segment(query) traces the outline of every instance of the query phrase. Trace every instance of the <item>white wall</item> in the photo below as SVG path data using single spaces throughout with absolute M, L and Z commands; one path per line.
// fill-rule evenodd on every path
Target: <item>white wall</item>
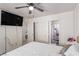
M 48 22 L 56 20 L 59 20 L 60 28 L 60 44 L 65 44 L 67 41 L 68 37 L 74 36 L 73 35 L 73 11 L 68 11 L 70 12 L 59 13 L 61 14 L 50 15 L 42 17 L 31 19 L 29 19 L 28 24 L 30 21 L 32 25 L 33 22 Z M 33 32 L 29 34 L 30 37 L 30 34 L 33 38 Z M 31 28 L 30 31 L 32 31 Z M 29 37 L 28 40 L 30 40 Z M 31 40 L 33 40 L 32 38 Z M 28 28 L 29 28 L 29 27 L 28 26 Z M 47 32 L 47 34 L 48 34 L 48 33 Z
M 79 4 L 77 4 L 74 10 L 74 35 L 76 39 L 78 35 L 79 37 Z
M 73 33 L 74 35 L 73 30 L 73 12 L 68 12 L 70 13 L 64 13 L 60 15 L 59 14 L 59 18 L 60 30 L 60 44 L 65 44 L 66 43 L 68 38 L 71 37 L 73 37 Z
M 34 27 L 33 29 L 33 22 L 29 22 L 27 26 L 27 34 L 28 36 L 27 43 L 33 41 L 34 37 L 33 36 L 34 32 L 33 31 Z
M 27 41 L 25 37 L 25 36 L 27 33 L 27 20 L 26 22 L 27 18 L 25 16 L 23 20 L 22 32 L 22 41 L 23 39 L 22 43 L 23 45 L 26 44 L 26 40 Z

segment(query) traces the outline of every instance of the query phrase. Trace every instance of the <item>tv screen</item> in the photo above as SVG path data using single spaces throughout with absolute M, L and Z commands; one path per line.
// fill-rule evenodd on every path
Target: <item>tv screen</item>
M 16 15 L 5 11 L 1 11 L 1 25 L 5 25 L 14 26 L 22 26 L 23 21 L 23 17 L 21 16 Z

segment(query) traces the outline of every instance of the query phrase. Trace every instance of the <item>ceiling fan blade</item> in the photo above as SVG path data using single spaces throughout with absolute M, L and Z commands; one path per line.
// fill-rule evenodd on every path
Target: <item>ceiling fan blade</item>
M 40 8 L 35 6 L 34 8 L 42 12 L 44 12 L 44 10 Z
M 32 6 L 34 6 L 34 3 L 27 3 L 27 5 Z
M 20 7 L 15 7 L 15 9 L 25 8 L 26 7 L 30 7 L 28 6 L 22 6 Z

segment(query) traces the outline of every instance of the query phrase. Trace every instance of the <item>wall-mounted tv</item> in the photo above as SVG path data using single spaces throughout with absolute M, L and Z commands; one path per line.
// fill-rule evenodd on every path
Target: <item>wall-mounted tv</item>
M 23 17 L 21 16 L 16 15 L 5 11 L 1 11 L 1 25 L 5 25 L 14 26 L 22 26 L 23 22 Z

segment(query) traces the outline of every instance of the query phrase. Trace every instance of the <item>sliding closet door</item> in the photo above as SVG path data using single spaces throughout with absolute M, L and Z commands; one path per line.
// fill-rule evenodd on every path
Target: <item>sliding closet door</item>
M 18 25 L 16 29 L 17 37 L 17 47 L 23 46 L 22 45 L 22 27 L 18 27 Z
M 35 39 L 36 41 L 48 43 L 48 22 L 35 22 Z
M 0 54 L 6 53 L 5 52 L 5 27 L 0 27 Z
M 6 51 L 8 52 L 16 48 L 17 48 L 17 36 L 16 27 L 14 26 L 6 26 Z

